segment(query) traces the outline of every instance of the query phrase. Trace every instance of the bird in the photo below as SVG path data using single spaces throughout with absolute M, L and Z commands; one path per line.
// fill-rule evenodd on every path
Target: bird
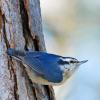
M 75 58 L 71 57 L 65 57 L 58 55 L 45 52 L 41 51 L 26 51 L 16 50 L 13 48 L 8 48 L 6 52 L 7 52 L 8 56 L 12 57 L 11 58 L 16 60 L 17 61 L 18 61 L 24 65 L 26 70 L 29 77 L 32 81 L 34 83 L 45 85 L 60 85 L 64 83 L 65 83 L 66 79 L 67 81 L 79 67 L 82 64 L 87 62 L 88 60 L 79 61 Z

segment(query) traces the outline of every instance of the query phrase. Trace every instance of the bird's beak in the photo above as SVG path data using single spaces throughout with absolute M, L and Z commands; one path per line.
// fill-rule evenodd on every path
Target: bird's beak
M 80 65 L 87 62 L 89 60 L 82 60 L 84 61 L 79 61 L 78 64 Z

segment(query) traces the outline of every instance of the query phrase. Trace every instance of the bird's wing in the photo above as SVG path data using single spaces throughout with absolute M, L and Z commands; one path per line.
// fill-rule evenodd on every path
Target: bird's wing
M 59 56 L 52 54 L 50 54 L 42 52 L 30 52 L 26 53 L 26 56 L 24 57 L 24 61 L 26 65 L 30 66 L 30 68 L 34 71 L 36 71 L 40 76 L 41 74 L 41 78 L 42 77 L 48 80 L 48 81 L 58 83 L 63 80 L 63 77 L 62 72 L 60 68 L 58 63 L 57 63 Z

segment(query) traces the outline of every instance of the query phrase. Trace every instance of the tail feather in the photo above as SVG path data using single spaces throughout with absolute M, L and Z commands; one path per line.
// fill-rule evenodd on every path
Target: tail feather
M 7 50 L 7 54 L 10 56 L 16 56 L 14 57 L 21 56 L 25 56 L 25 52 L 20 51 L 16 50 L 15 50 L 12 48 L 8 48 Z

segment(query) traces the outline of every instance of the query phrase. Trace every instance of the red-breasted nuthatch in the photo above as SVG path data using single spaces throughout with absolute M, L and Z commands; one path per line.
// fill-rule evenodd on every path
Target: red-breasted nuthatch
M 22 52 L 22 51 L 15 50 L 12 48 L 8 48 L 7 53 L 10 56 L 14 58 L 17 58 L 17 60 L 21 61 L 25 67 L 28 74 L 31 80 L 36 83 L 46 85 L 59 85 L 66 81 L 76 70 L 80 65 L 86 62 L 88 61 L 86 60 L 82 61 L 78 61 L 77 59 L 70 57 L 63 57 L 58 55 L 46 53 L 46 52 L 39 51 L 29 52 L 31 51 L 26 51 Z

